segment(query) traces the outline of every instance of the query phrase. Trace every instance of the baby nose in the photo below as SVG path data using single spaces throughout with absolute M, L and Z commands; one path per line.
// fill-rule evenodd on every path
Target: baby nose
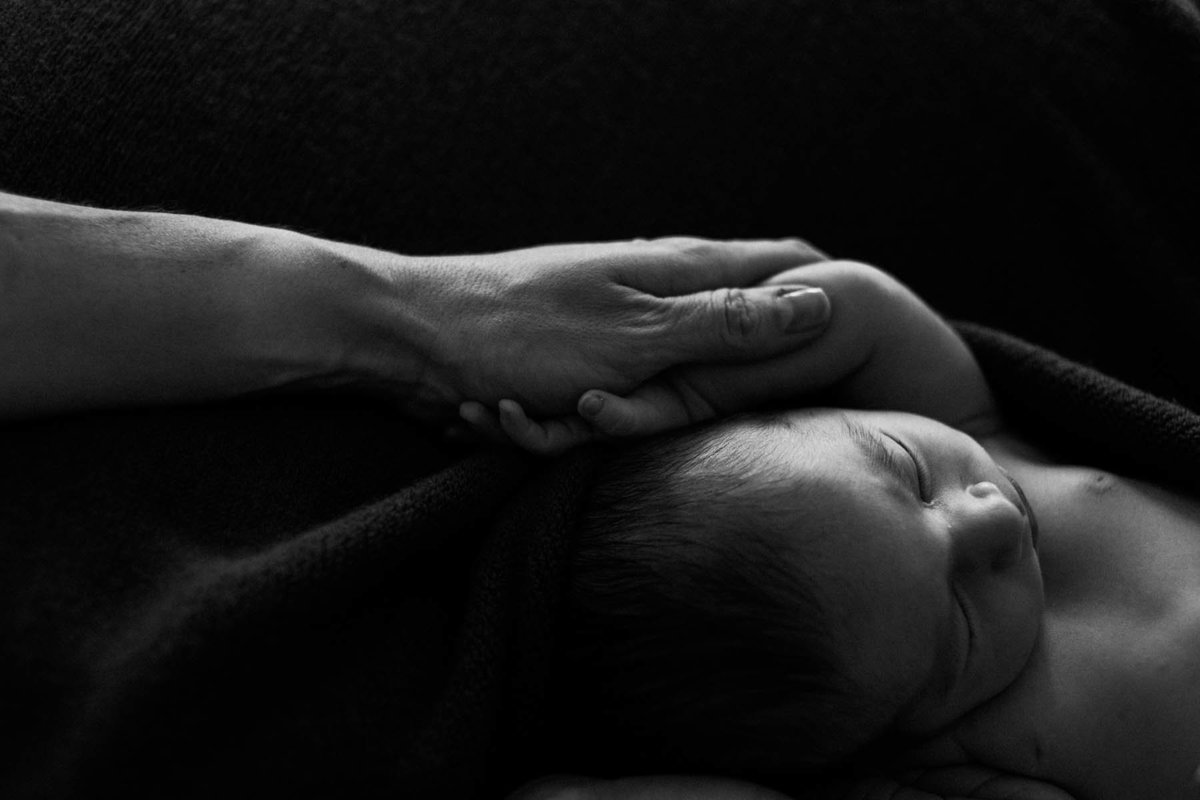
M 981 481 L 968 486 L 955 526 L 953 546 L 956 564 L 964 568 L 980 568 L 993 571 L 999 571 L 1017 562 L 1022 554 L 1025 525 L 1023 516 L 997 485 L 989 481 Z

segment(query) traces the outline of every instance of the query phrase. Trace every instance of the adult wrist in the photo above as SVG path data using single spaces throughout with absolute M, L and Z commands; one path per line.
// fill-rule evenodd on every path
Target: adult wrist
M 308 353 L 287 383 L 303 387 L 346 389 L 387 398 L 405 412 L 425 419 L 452 416 L 458 399 L 436 369 L 444 335 L 453 317 L 445 273 L 435 267 L 436 260 L 411 257 L 373 248 L 304 236 L 289 244 L 289 260 L 298 265 L 302 277 L 298 284 L 304 329 L 293 333 L 304 345 L 292 351 Z

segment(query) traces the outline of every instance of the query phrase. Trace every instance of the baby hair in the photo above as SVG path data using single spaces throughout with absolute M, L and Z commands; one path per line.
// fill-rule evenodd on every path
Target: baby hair
M 767 536 L 769 526 L 785 524 L 769 495 L 779 489 L 757 464 L 755 447 L 746 447 L 746 429 L 769 436 L 774 417 L 738 418 L 615 448 L 601 467 L 577 532 L 570 575 L 566 662 L 581 717 L 626 770 L 712 771 L 755 776 L 812 771 L 835 764 L 865 744 L 869 701 L 846 681 L 809 574 L 797 573 L 794 537 Z

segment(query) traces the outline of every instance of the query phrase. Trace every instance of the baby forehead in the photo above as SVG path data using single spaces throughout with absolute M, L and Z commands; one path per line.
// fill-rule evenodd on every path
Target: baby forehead
M 838 407 L 812 406 L 768 411 L 745 412 L 732 415 L 712 425 L 715 432 L 750 434 L 789 431 L 799 434 L 811 434 L 832 433 L 843 436 L 847 427 L 863 414 L 855 410 Z
M 744 485 L 762 488 L 774 482 L 786 487 L 788 482 L 806 476 L 810 478 L 831 477 L 835 471 L 832 466 L 856 457 L 859 448 L 853 443 L 854 422 L 838 409 L 813 408 L 767 414 L 741 415 L 714 427 L 691 463 L 696 471 L 684 469 L 684 478 L 698 474 L 717 475 Z
M 802 455 L 814 451 L 827 451 L 831 448 L 840 449 L 842 445 L 852 444 L 857 431 L 863 427 L 861 422 L 853 419 L 843 410 L 828 408 L 805 408 L 765 414 L 740 415 L 717 427 L 710 442 L 708 456 L 713 457 L 729 456 L 751 451 L 763 456 L 776 455 Z

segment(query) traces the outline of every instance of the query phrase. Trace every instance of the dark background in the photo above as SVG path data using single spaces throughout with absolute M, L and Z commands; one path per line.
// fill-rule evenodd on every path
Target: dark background
M 1189 0 L 1054 0 L 894 2 L 890 0 L 790 0 L 785 2 L 626 0 L 424 2 L 255 0 L 139 3 L 107 0 L 98 3 L 24 2 L 0 6 L 0 189 L 73 202 L 182 211 L 292 228 L 412 254 L 479 252 L 545 243 L 683 234 L 718 238 L 800 236 L 837 256 L 867 261 L 899 274 L 949 317 L 972 319 L 1015 332 L 1197 409 L 1200 395 L 1189 359 L 1200 339 L 1187 308 L 1197 293 L 1197 166 L 1200 17 Z

